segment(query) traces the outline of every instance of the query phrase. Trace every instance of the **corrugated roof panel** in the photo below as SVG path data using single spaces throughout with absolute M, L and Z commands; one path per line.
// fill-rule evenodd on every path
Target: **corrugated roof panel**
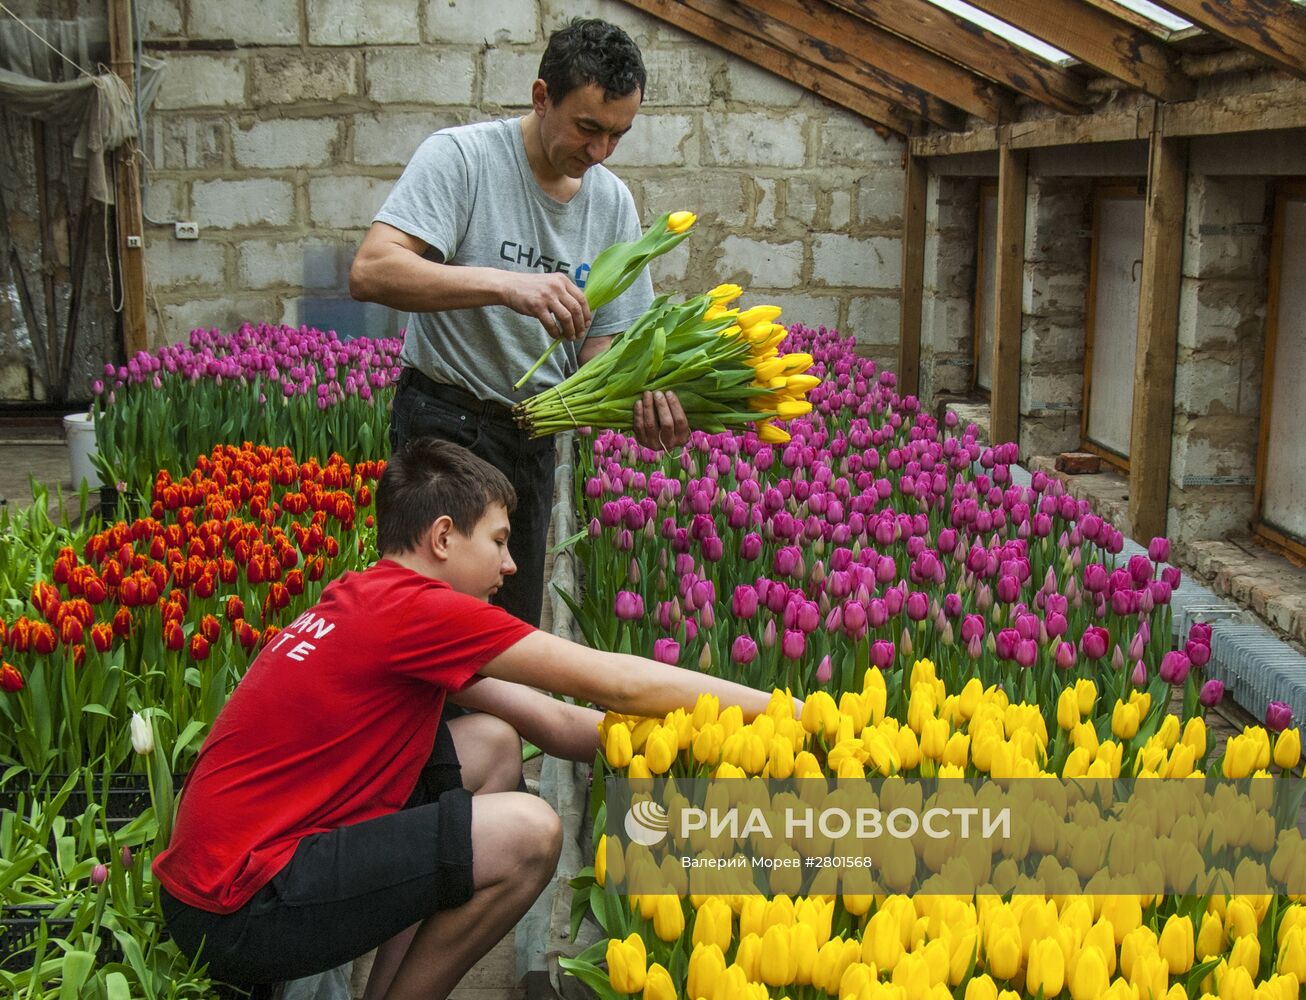
M 1114 0 L 1119 4 L 1147 18 L 1166 30 L 1173 31 L 1183 30 L 1192 27 L 1192 23 L 1153 3 L 1148 0 Z

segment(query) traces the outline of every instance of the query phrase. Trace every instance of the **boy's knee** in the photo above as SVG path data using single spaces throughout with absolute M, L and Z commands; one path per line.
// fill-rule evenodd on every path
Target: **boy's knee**
M 545 801 L 531 796 L 523 795 L 520 809 L 521 835 L 523 854 L 551 873 L 555 868 L 560 855 L 562 840 L 562 825 L 559 816 Z

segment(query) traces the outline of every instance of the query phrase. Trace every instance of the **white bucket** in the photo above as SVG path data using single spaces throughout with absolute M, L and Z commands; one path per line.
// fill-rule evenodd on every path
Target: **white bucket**
M 85 411 L 64 416 L 63 423 L 69 454 L 72 484 L 74 489 L 79 489 L 83 478 L 92 491 L 102 485 L 97 471 L 92 461 L 92 457 L 96 451 L 96 441 L 94 424 L 91 415 Z

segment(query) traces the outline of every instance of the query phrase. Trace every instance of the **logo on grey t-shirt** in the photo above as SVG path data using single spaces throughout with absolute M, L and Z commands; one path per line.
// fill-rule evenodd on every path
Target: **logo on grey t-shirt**
M 590 263 L 580 263 L 573 271 L 570 262 L 541 253 L 537 249 L 509 240 L 504 240 L 501 244 L 499 254 L 501 259 L 510 263 L 523 263 L 530 268 L 539 268 L 546 272 L 571 273 L 578 287 L 584 288 L 590 269 Z

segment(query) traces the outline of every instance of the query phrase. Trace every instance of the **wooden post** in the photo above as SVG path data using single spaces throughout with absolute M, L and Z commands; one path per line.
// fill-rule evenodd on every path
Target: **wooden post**
M 898 356 L 898 388 L 901 395 L 919 394 L 923 286 L 925 225 L 928 172 L 925 160 L 907 154 L 903 222 L 902 284 L 900 310 L 900 334 Z
M 1022 339 L 1022 299 L 1025 246 L 1025 224 L 1027 169 L 1027 153 L 1021 150 L 1014 150 L 1004 140 L 999 148 L 999 164 L 995 275 L 994 330 L 991 382 L 990 439 L 993 444 L 1019 440 L 1020 394 L 1020 363 Z
M 115 154 L 116 175 L 115 210 L 121 282 L 123 335 L 126 354 L 130 357 L 148 347 L 145 313 L 144 246 L 141 199 L 138 166 L 138 148 L 136 140 L 129 139 Z M 111 68 L 134 96 L 134 61 L 130 3 L 126 0 L 108 0 L 108 15 Z
M 1187 140 L 1165 138 L 1156 128 L 1149 139 L 1149 160 L 1130 447 L 1129 508 L 1132 535 L 1142 543 L 1166 533 L 1174 408 L 1178 313 L 1181 284 L 1186 195 Z

